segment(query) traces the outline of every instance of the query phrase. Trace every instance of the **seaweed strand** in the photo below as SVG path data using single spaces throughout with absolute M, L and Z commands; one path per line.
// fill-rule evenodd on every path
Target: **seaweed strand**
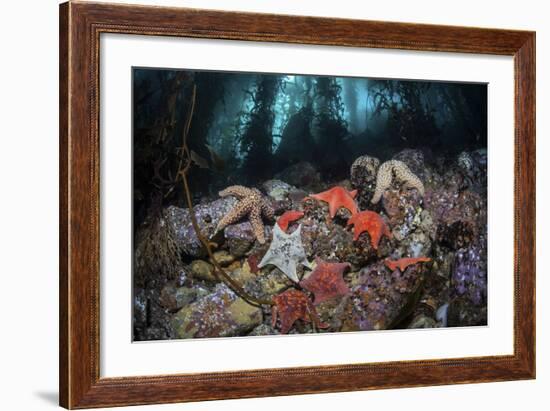
M 191 105 L 188 113 L 182 137 L 182 145 L 181 149 L 182 153 L 180 160 L 178 171 L 178 175 L 182 178 L 186 200 L 192 224 L 198 239 L 204 246 L 215 268 L 214 272 L 218 279 L 226 284 L 238 295 L 252 305 L 273 305 L 274 303 L 269 300 L 259 299 L 252 296 L 245 291 L 242 286 L 228 275 L 215 258 L 211 247 L 211 243 L 204 236 L 201 231 L 195 216 L 192 200 L 192 197 L 187 178 L 187 174 L 191 166 L 191 159 L 189 150 L 187 144 L 187 137 L 190 126 L 195 104 L 196 86 L 193 86 L 191 101 Z M 184 157 L 185 159 L 185 167 L 184 165 Z

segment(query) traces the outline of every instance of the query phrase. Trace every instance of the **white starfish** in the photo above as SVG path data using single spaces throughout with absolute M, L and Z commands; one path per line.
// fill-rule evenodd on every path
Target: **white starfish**
M 268 250 L 257 267 L 261 268 L 269 264 L 273 265 L 280 269 L 288 278 L 295 282 L 299 282 L 296 270 L 299 263 L 311 269 L 310 263 L 308 262 L 302 242 L 301 235 L 301 225 L 291 234 L 287 234 L 275 223 L 273 230 L 273 239 Z

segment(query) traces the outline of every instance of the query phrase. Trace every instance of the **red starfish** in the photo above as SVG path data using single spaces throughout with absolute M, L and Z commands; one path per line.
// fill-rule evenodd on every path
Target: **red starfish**
M 278 224 L 281 229 L 286 233 L 288 228 L 289 223 L 290 223 L 299 219 L 303 217 L 304 213 L 300 211 L 289 210 L 291 211 L 287 211 L 281 215 L 277 221 Z
M 354 225 L 354 242 L 358 239 L 361 233 L 367 230 L 370 236 L 372 247 L 377 250 L 382 235 L 386 235 L 389 239 L 393 237 L 388 227 L 382 217 L 376 212 L 365 210 L 354 215 L 348 220 L 347 225 Z
M 317 265 L 313 272 L 305 279 L 300 282 L 301 286 L 314 294 L 314 305 L 317 305 L 334 297 L 347 295 L 351 292 L 343 279 L 344 272 L 352 266 L 348 263 L 334 263 L 326 262 L 317 257 L 316 259 Z
M 384 261 L 385 265 L 392 271 L 394 271 L 398 268 L 402 272 L 409 266 L 415 264 L 419 262 L 428 262 L 432 259 L 425 257 L 420 257 L 418 258 L 402 258 L 398 260 L 394 260 L 386 259 Z
M 354 215 L 358 212 L 358 209 L 354 199 L 357 194 L 357 190 L 348 191 L 344 188 L 340 186 L 336 186 L 326 191 L 316 194 L 309 195 L 311 196 L 309 197 L 329 203 L 329 213 L 331 218 L 334 218 L 339 208 L 343 207 L 347 209 Z
M 272 326 L 275 327 L 278 315 L 280 319 L 281 334 L 286 334 L 292 327 L 296 320 L 300 319 L 306 322 L 313 321 L 316 326 L 320 328 L 328 328 L 328 324 L 322 323 L 313 305 L 305 293 L 294 289 L 289 289 L 282 293 L 272 297 L 275 304 L 272 308 Z

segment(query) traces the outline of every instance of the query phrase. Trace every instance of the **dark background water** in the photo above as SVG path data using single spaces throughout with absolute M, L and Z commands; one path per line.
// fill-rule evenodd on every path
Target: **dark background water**
M 428 161 L 487 146 L 487 84 L 315 76 L 175 70 L 135 68 L 133 72 L 134 206 L 134 222 L 137 226 L 152 209 L 171 204 L 184 206 L 181 185 L 176 182 L 184 124 L 190 110 L 192 91 L 196 87 L 196 99 L 188 141 L 195 160 L 190 179 L 196 201 L 215 196 L 218 190 L 230 184 L 254 185 L 270 178 L 290 165 L 303 161 L 312 163 L 327 182 L 348 178 L 350 164 L 359 156 L 368 153 L 384 161 L 403 148 L 421 148 Z

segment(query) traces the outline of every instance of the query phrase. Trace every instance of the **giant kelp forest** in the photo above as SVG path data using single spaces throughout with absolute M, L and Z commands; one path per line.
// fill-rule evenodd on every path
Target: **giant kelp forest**
M 139 340 L 402 328 L 477 325 L 486 323 L 486 208 L 487 86 L 478 84 L 336 77 L 150 69 L 133 69 L 133 175 L 135 266 L 134 336 Z M 292 267 L 282 266 L 280 248 L 294 249 Z M 187 162 L 188 191 L 181 179 L 182 165 Z M 228 283 L 216 274 L 217 266 L 233 279 Z M 209 250 L 198 240 L 202 233 L 210 243 Z M 203 232 L 194 232 L 191 216 Z M 269 301 L 265 308 L 253 302 Z M 189 210 L 186 195 L 195 207 Z M 232 317 L 238 305 L 240 315 Z

